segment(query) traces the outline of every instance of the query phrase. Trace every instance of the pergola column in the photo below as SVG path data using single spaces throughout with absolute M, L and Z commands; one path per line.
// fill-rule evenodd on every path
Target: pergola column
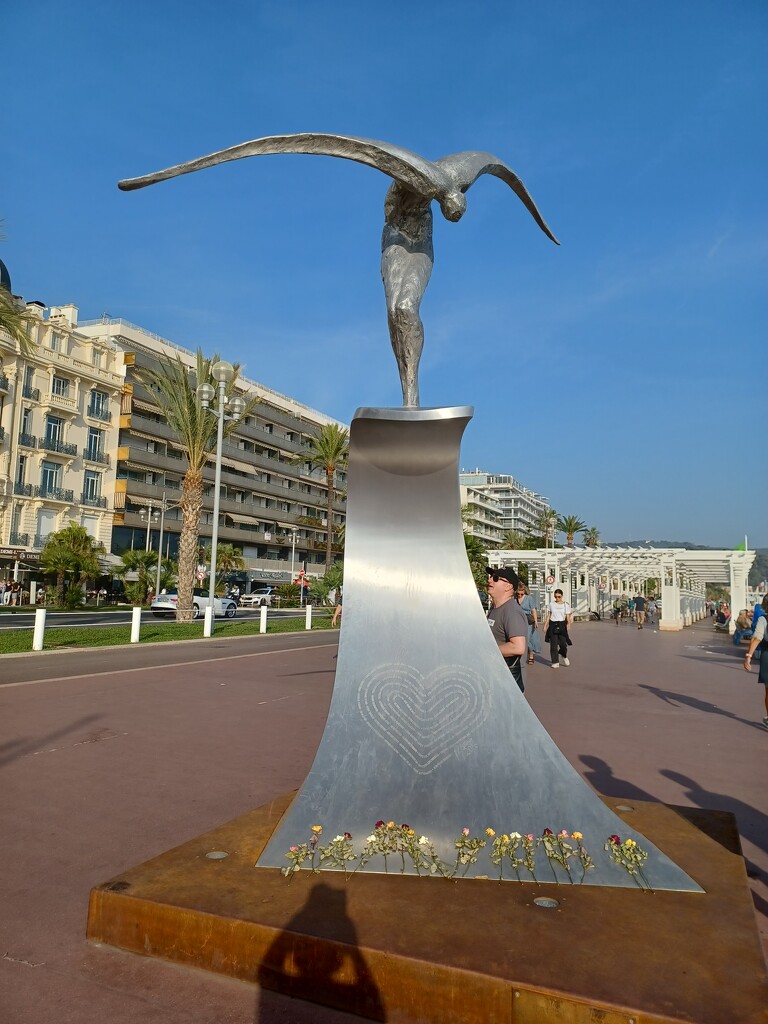
M 668 631 L 680 631 L 683 627 L 681 612 L 680 591 L 678 583 L 677 567 L 674 557 L 662 560 L 662 577 L 661 581 L 662 613 L 659 622 L 659 630 Z
M 729 631 L 731 635 L 736 631 L 735 620 L 741 610 L 747 607 L 747 587 L 748 571 L 741 552 L 735 552 L 729 557 L 731 605 L 731 614 L 729 622 Z

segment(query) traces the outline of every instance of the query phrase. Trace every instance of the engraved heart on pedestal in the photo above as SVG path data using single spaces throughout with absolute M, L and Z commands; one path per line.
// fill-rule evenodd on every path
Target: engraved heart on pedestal
M 358 692 L 358 708 L 367 725 L 418 774 L 429 774 L 441 766 L 486 720 L 491 710 L 491 690 L 482 677 L 463 666 L 443 666 L 424 676 L 412 666 L 395 664 L 382 666 L 369 673 L 361 682 Z

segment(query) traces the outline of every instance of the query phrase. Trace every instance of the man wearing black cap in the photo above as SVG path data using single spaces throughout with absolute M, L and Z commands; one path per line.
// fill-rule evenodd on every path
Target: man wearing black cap
M 494 639 L 520 690 L 524 692 L 524 686 L 521 657 L 526 653 L 528 632 L 527 616 L 516 600 L 516 590 L 519 580 L 513 569 L 509 567 L 494 569 L 488 566 L 488 590 L 492 605 L 487 616 Z

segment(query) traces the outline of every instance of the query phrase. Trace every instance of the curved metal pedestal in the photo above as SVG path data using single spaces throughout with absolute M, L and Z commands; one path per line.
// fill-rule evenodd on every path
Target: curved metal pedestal
M 323 824 L 325 837 L 350 831 L 360 850 L 377 819 L 397 820 L 428 836 L 445 862 L 455 862 L 454 840 L 464 826 L 479 836 L 488 825 L 498 832 L 542 833 L 543 829 L 580 831 L 596 865 L 586 876 L 586 884 L 635 887 L 637 883 L 603 853 L 603 844 L 611 833 L 634 838 L 650 854 L 644 871 L 654 889 L 703 891 L 684 871 L 607 809 L 559 751 L 515 685 L 491 635 L 467 562 L 461 524 L 457 477 L 460 439 L 473 410 L 462 407 L 441 409 L 360 409 L 351 428 L 343 619 L 334 692 L 325 730 L 311 771 L 258 861 L 258 866 L 282 867 L 289 845 L 307 841 L 313 824 Z M 496 876 L 485 847 L 470 874 Z M 554 881 L 553 870 L 540 852 L 536 874 L 539 881 Z M 365 871 L 385 870 L 382 858 L 372 860 Z

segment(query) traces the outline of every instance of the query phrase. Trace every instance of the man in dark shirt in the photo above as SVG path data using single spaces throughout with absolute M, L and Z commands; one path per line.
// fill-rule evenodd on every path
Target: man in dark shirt
M 635 616 L 638 629 L 643 629 L 646 613 L 646 598 L 641 595 L 636 595 L 634 599 L 635 603 Z
M 524 692 L 524 686 L 521 656 L 526 653 L 528 632 L 527 616 L 516 600 L 516 590 L 519 580 L 514 570 L 509 567 L 498 569 L 487 567 L 489 595 L 492 601 L 492 606 L 488 612 L 487 617 L 494 639 L 520 690 Z

